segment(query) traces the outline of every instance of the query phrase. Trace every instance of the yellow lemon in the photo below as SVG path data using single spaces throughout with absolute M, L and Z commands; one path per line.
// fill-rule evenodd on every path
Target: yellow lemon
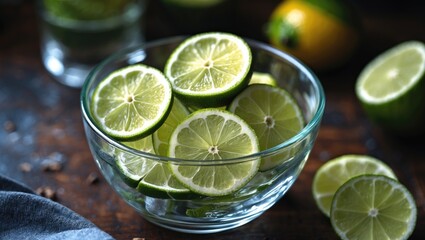
M 353 54 L 359 43 L 360 36 L 355 16 L 351 8 L 339 0 L 285 0 L 278 5 L 274 10 L 267 25 L 267 35 L 271 44 L 295 56 L 315 70 L 321 71 L 335 68 L 340 66 L 348 60 Z

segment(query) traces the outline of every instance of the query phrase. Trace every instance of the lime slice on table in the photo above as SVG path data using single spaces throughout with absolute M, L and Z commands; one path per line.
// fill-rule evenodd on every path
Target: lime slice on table
M 332 204 L 331 214 L 330 217 L 333 228 L 342 239 L 408 239 L 415 227 L 417 215 L 417 210 L 414 199 L 408 190 L 402 184 L 395 180 L 381 175 L 362 175 L 351 179 L 341 186 L 335 194 Z
M 314 199 L 319 208 L 325 215 L 329 216 L 332 200 L 337 189 L 348 180 L 353 177 L 364 174 L 375 174 L 384 175 L 396 179 L 394 172 L 383 162 L 375 158 L 365 155 L 359 155 L 349 154 L 347 155 L 342 155 L 327 162 L 319 168 L 314 177 L 312 189 Z
M 245 90 L 235 97 L 227 109 L 244 119 L 255 131 L 260 143 L 260 150 L 265 150 L 273 147 L 287 140 L 300 132 L 304 125 L 304 121 L 302 113 L 296 102 L 287 91 L 281 88 L 263 84 L 254 84 L 248 86 Z M 281 154 L 263 158 L 260 167 L 260 171 L 268 170 L 280 164 L 284 161 L 290 158 L 290 152 L 285 151 Z
M 425 130 L 424 124 L 425 116 L 425 44 L 417 41 L 409 41 L 400 44 L 388 50 L 381 54 L 369 63 L 363 70 L 359 76 L 356 85 L 356 93 L 368 116 L 374 121 L 381 126 L 397 133 L 406 134 Z
M 165 120 L 171 108 L 173 98 L 172 89 L 170 83 L 160 71 L 156 69 L 142 64 L 128 66 L 115 71 L 105 78 L 96 88 L 92 97 L 92 114 L 101 129 L 110 136 L 117 139 L 126 140 L 145 137 L 155 131 Z
M 249 84 L 265 84 L 273 86 L 277 86 L 277 82 L 275 78 L 268 73 L 258 72 L 254 71 L 252 74 L 252 76 L 249 82 Z
M 185 104 L 206 107 L 216 107 L 225 105 L 248 84 L 251 73 L 250 68 L 252 59 L 251 50 L 245 41 L 236 35 L 225 33 L 214 32 L 212 33 L 204 33 L 192 36 L 187 39 L 183 42 L 173 51 L 166 64 L 164 72 L 167 77 L 171 82 L 175 93 Z
M 123 151 L 119 151 L 116 155 L 116 162 L 120 175 L 125 182 L 145 195 L 157 198 L 182 198 L 189 197 L 193 195 L 189 190 L 181 185 L 173 176 L 165 163 L 138 156 Z M 139 140 L 128 142 L 121 142 L 125 145 L 134 149 L 148 153 L 155 154 L 151 136 Z
M 170 139 L 169 156 L 177 158 L 196 161 L 192 166 L 188 163 L 182 164 L 170 163 L 170 168 L 174 176 L 185 186 L 194 192 L 202 195 L 211 196 L 220 196 L 230 194 L 241 188 L 257 173 L 260 161 L 260 158 L 254 158 L 248 161 L 224 164 L 227 162 L 220 160 L 232 159 L 252 154 L 259 151 L 259 143 L 254 131 L 246 122 L 237 116 L 225 110 L 215 109 L 202 109 L 193 113 L 184 121 L 176 127 Z M 217 161 L 217 165 L 209 165 L 198 163 L 201 161 Z
M 167 118 L 160 128 L 152 134 L 154 149 L 157 155 L 166 156 L 168 155 L 169 144 L 168 143 L 170 138 L 173 131 L 179 123 L 183 121 L 190 113 L 188 109 L 181 103 L 182 102 L 175 97 L 172 108 Z

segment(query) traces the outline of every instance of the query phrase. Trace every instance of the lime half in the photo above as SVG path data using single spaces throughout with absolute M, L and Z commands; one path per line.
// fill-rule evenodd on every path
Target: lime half
M 154 132 L 165 120 L 171 108 L 173 98 L 172 89 L 170 83 L 160 71 L 156 69 L 142 64 L 128 66 L 115 71 L 105 78 L 96 88 L 92 97 L 92 114 L 101 129 L 107 134 L 117 139 L 124 140 L 128 140 L 134 138 L 142 138 Z
M 417 215 L 417 210 L 414 199 L 408 190 L 396 180 L 380 175 L 361 175 L 348 181 L 338 189 L 333 200 L 330 218 L 333 228 L 342 239 L 362 239 L 366 240 L 381 239 L 408 239 L 415 227 Z
M 252 154 L 259 151 L 259 146 L 257 137 L 249 125 L 243 120 L 237 116 L 225 110 L 213 109 L 202 109 L 191 114 L 187 119 L 177 126 L 170 139 L 169 156 L 177 158 L 196 161 L 192 166 L 190 163 L 180 164 L 170 163 L 171 170 L 174 176 L 185 186 L 194 192 L 202 195 L 211 196 L 217 196 L 226 195 L 234 192 L 242 187 L 257 173 L 260 161 L 258 157 L 247 161 L 236 163 L 226 163 L 225 159 L 232 159 Z M 218 164 L 212 165 L 211 161 L 217 161 Z M 201 163 L 205 160 L 205 164 Z
M 206 107 L 214 107 L 226 105 L 228 101 L 248 84 L 250 77 L 250 69 L 252 58 L 250 49 L 246 42 L 241 38 L 233 34 L 214 32 L 212 33 L 204 33 L 192 36 L 187 39 L 183 42 L 173 51 L 166 64 L 164 72 L 167 77 L 171 82 L 175 92 L 186 105 L 192 105 Z
M 337 189 L 348 180 L 353 177 L 364 174 L 377 174 L 384 175 L 396 179 L 396 177 L 391 168 L 381 161 L 375 158 L 365 155 L 354 155 L 351 154 L 347 155 L 342 155 L 327 162 L 319 168 L 314 177 L 312 189 L 314 199 L 319 208 L 325 215 L 329 216 L 332 200 Z
M 228 109 L 246 121 L 255 131 L 260 143 L 260 150 L 265 150 L 282 143 L 300 132 L 304 126 L 304 122 L 301 110 L 295 101 L 288 92 L 283 89 L 264 84 L 254 84 L 249 86 L 234 99 L 229 106 Z M 262 159 L 260 170 L 263 171 L 273 168 L 287 159 L 290 159 L 289 152 L 284 153 Z
M 424 129 L 425 113 L 425 44 L 417 41 L 408 41 L 400 44 L 388 50 L 381 54 L 369 63 L 364 69 L 359 76 L 356 85 L 356 93 L 366 112 L 369 117 L 381 126 L 399 133 L 407 133 L 419 130 L 416 128 Z

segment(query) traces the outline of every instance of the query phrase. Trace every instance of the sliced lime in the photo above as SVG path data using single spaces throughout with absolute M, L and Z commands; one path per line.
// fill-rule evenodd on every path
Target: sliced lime
M 116 165 L 118 169 L 119 173 L 122 178 L 128 185 L 132 187 L 136 187 L 141 179 L 156 165 L 155 161 L 145 158 L 140 157 L 122 150 L 117 149 L 115 155 L 116 153 Z M 154 151 L 151 137 L 149 135 L 148 137 L 134 141 L 128 142 L 121 142 L 125 145 L 131 148 L 148 153 L 154 153 Z
M 319 208 L 325 215 L 329 216 L 332 200 L 337 189 L 348 180 L 353 177 L 364 174 L 377 174 L 384 175 L 396 179 L 396 177 L 391 168 L 381 161 L 375 158 L 365 155 L 356 155 L 351 154 L 347 155 L 342 155 L 327 162 L 319 168 L 314 177 L 312 189 L 314 199 Z
M 212 33 L 204 33 L 192 36 L 187 39 L 176 48 L 168 59 L 164 70 L 165 74 L 171 82 L 175 92 L 185 104 L 206 107 L 214 107 L 226 105 L 229 100 L 247 85 L 250 78 L 250 69 L 252 58 L 250 48 L 244 40 L 234 34 L 214 32 Z
M 156 154 L 162 156 L 167 156 L 169 147 L 168 143 L 171 135 L 176 126 L 186 118 L 190 113 L 188 109 L 181 103 L 182 102 L 175 97 L 170 113 L 165 121 L 159 129 L 155 131 L 152 135 L 154 147 Z
M 249 84 L 265 84 L 273 86 L 277 86 L 277 82 L 275 78 L 268 73 L 257 72 L 253 71 L 252 76 L 249 82 Z
M 125 67 L 115 71 L 105 78 L 96 88 L 92 97 L 92 114 L 101 129 L 107 134 L 117 139 L 126 140 L 137 138 L 142 138 L 154 132 L 165 120 L 171 108 L 173 98 L 172 89 L 170 83 L 160 71 L 156 69 L 142 64 L 138 64 Z
M 366 240 L 379 239 L 408 239 L 415 227 L 417 215 L 417 210 L 414 199 L 408 190 L 402 184 L 395 180 L 381 175 L 362 175 L 351 179 L 342 185 L 335 194 L 332 204 L 331 214 L 330 217 L 333 228 L 342 239 L 362 239 Z
M 388 50 L 381 54 L 369 63 L 363 70 L 359 76 L 356 85 L 356 93 L 368 116 L 379 125 L 398 133 L 418 132 L 419 129 L 424 130 L 425 112 L 425 44 L 417 41 L 408 41 L 400 44 Z
M 158 198 L 162 198 L 185 199 L 189 199 L 197 196 L 182 185 L 171 173 L 166 163 L 161 163 L 157 162 L 153 167 L 145 176 L 140 182 L 137 187 L 138 191 L 148 196 Z
M 169 146 L 170 144 L 169 156 L 177 158 L 196 161 L 193 165 L 187 163 L 181 164 L 171 163 L 170 167 L 173 174 L 182 184 L 194 192 L 202 195 L 211 196 L 217 196 L 226 195 L 234 192 L 242 187 L 257 173 L 260 161 L 259 158 L 254 158 L 248 161 L 227 164 L 223 160 L 236 158 L 252 154 L 259 151 L 259 146 L 257 137 L 249 125 L 243 120 L 237 116 L 225 110 L 213 109 L 202 109 L 191 114 L 187 119 L 177 126 L 170 139 Z M 218 161 L 216 165 L 208 165 L 199 163 L 199 161 L 211 162 L 212 161 Z
M 228 108 L 232 112 L 244 119 L 255 131 L 260 143 L 260 150 L 265 150 L 282 143 L 300 132 L 304 125 L 302 113 L 298 105 L 288 92 L 283 89 L 263 84 L 254 84 L 249 86 L 232 101 Z M 284 153 L 262 159 L 260 171 L 264 171 L 272 168 L 280 164 L 287 159 L 290 159 L 289 152 Z

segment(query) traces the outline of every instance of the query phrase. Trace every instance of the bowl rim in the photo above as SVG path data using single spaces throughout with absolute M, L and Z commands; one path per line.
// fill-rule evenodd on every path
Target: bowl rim
M 108 143 L 121 150 L 135 155 L 153 160 L 167 162 L 171 162 L 179 164 L 202 165 L 213 165 L 238 163 L 255 160 L 271 155 L 280 149 L 288 148 L 306 138 L 314 129 L 319 127 L 324 113 L 325 105 L 325 95 L 322 84 L 314 72 L 297 58 L 270 45 L 259 41 L 247 38 L 242 38 L 247 42 L 250 47 L 258 48 L 284 59 L 292 64 L 304 74 L 305 74 L 313 86 L 314 91 L 318 98 L 318 102 L 316 110 L 313 114 L 311 120 L 307 122 L 303 129 L 289 139 L 271 148 L 248 155 L 235 158 L 218 160 L 201 160 L 183 159 L 157 155 L 152 153 L 149 153 L 131 148 L 110 137 L 97 127 L 94 119 L 91 115 L 89 108 L 90 101 L 88 99 L 89 92 L 92 81 L 98 72 L 106 65 L 112 62 L 117 61 L 122 58 L 125 59 L 131 54 L 139 52 L 143 53 L 144 49 L 184 41 L 188 36 L 184 35 L 163 38 L 144 43 L 140 45 L 124 49 L 117 52 L 102 61 L 93 68 L 88 75 L 85 80 L 80 93 L 80 104 L 84 125 L 89 127 L 94 133 Z

